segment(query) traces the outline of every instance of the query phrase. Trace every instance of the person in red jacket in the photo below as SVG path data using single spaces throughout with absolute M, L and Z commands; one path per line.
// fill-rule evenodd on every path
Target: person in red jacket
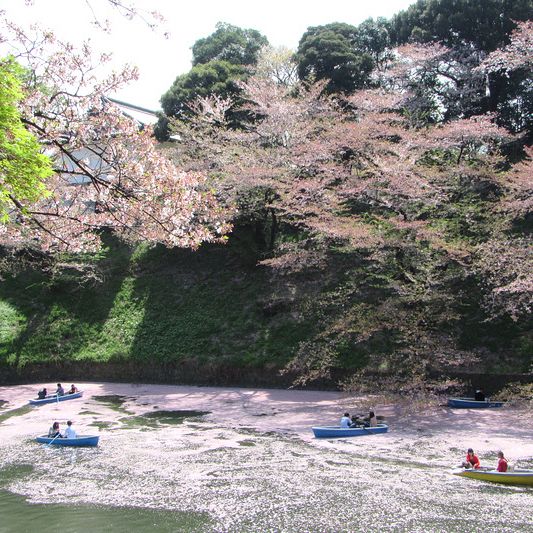
M 504 456 L 503 452 L 499 451 L 497 455 L 498 455 L 499 460 L 498 461 L 497 471 L 500 472 L 506 472 L 508 469 L 508 462 Z
M 466 461 L 463 463 L 463 467 L 466 468 L 472 468 L 476 469 L 480 468 L 480 462 L 478 458 L 474 453 L 473 449 L 469 448 L 467 451 Z

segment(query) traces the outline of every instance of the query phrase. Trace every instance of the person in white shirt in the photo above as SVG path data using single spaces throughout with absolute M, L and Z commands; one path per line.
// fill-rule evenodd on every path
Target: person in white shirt
M 63 436 L 65 437 L 63 438 L 73 439 L 77 438 L 77 436 L 76 432 L 72 427 L 72 421 L 69 420 L 67 423 L 67 428 L 66 428 Z
M 345 412 L 340 421 L 340 427 L 343 428 L 347 428 L 350 426 L 351 422 L 351 421 L 349 413 Z

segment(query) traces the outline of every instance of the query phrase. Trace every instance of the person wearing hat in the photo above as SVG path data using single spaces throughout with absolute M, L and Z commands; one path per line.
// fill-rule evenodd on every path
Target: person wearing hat
M 473 449 L 469 448 L 467 451 L 466 461 L 461 465 L 465 468 L 470 468 L 479 469 L 480 467 L 480 462 L 478 458 L 474 453 Z

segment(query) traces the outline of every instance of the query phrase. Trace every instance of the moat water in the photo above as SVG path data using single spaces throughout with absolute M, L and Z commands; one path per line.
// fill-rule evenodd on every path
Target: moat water
M 533 488 L 490 484 L 450 475 L 451 468 L 463 459 L 465 448 L 473 446 L 484 464 L 495 464 L 497 450 L 504 448 L 508 457 L 520 467 L 533 468 L 533 429 L 530 411 L 512 406 L 489 414 L 450 410 L 436 404 L 421 408 L 375 398 L 352 398 L 332 392 L 275 391 L 113 384 L 84 384 L 84 398 L 28 409 L 23 404 L 37 386 L 0 387 L 0 399 L 7 401 L 0 411 L 0 532 L 79 532 L 96 531 L 129 532 L 312 532 L 392 531 L 397 532 L 533 532 Z M 370 405 L 385 416 L 391 430 L 387 434 L 336 440 L 313 439 L 311 425 L 335 424 L 342 409 L 363 412 Z M 99 447 L 78 449 L 38 445 L 32 437 L 47 430 L 54 419 L 63 423 L 72 418 L 79 433 L 100 435 Z

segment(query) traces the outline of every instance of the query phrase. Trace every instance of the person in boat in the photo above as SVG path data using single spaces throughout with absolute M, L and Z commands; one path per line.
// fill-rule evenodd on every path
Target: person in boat
M 61 437 L 60 427 L 59 422 L 55 421 L 52 426 L 49 430 L 48 435 L 49 438 L 52 438 Z
M 360 427 L 364 426 L 364 420 L 357 415 L 352 415 L 351 419 L 351 423 L 349 427 L 352 428 Z
M 485 395 L 481 389 L 477 389 L 475 392 L 474 399 L 476 401 L 486 401 L 486 399 Z
M 342 428 L 346 428 L 350 427 L 351 423 L 351 421 L 350 416 L 348 412 L 345 412 L 340 421 L 340 427 Z
M 78 388 L 73 384 L 72 384 L 70 389 L 69 390 L 67 394 L 73 394 L 78 392 Z
M 374 412 L 375 411 L 370 410 L 369 412 L 368 421 L 368 426 L 371 427 L 376 427 L 377 425 L 377 418 Z
M 507 472 L 508 468 L 508 462 L 504 455 L 502 451 L 499 451 L 497 455 L 499 459 L 498 460 L 497 471 L 500 472 Z
M 64 433 L 64 437 L 69 439 L 73 439 L 77 438 L 77 434 L 73 427 L 72 426 L 73 422 L 69 420 L 68 422 L 67 420 L 67 427 Z
M 474 453 L 473 449 L 469 448 L 467 451 L 466 460 L 463 464 L 462 466 L 465 468 L 469 468 L 478 469 L 480 468 L 480 463 L 479 459 Z
M 38 399 L 45 399 L 47 395 L 47 390 L 48 389 L 44 388 L 38 391 Z
M 57 383 L 56 395 L 59 396 L 63 396 L 65 394 L 64 389 L 61 384 L 62 383 Z

